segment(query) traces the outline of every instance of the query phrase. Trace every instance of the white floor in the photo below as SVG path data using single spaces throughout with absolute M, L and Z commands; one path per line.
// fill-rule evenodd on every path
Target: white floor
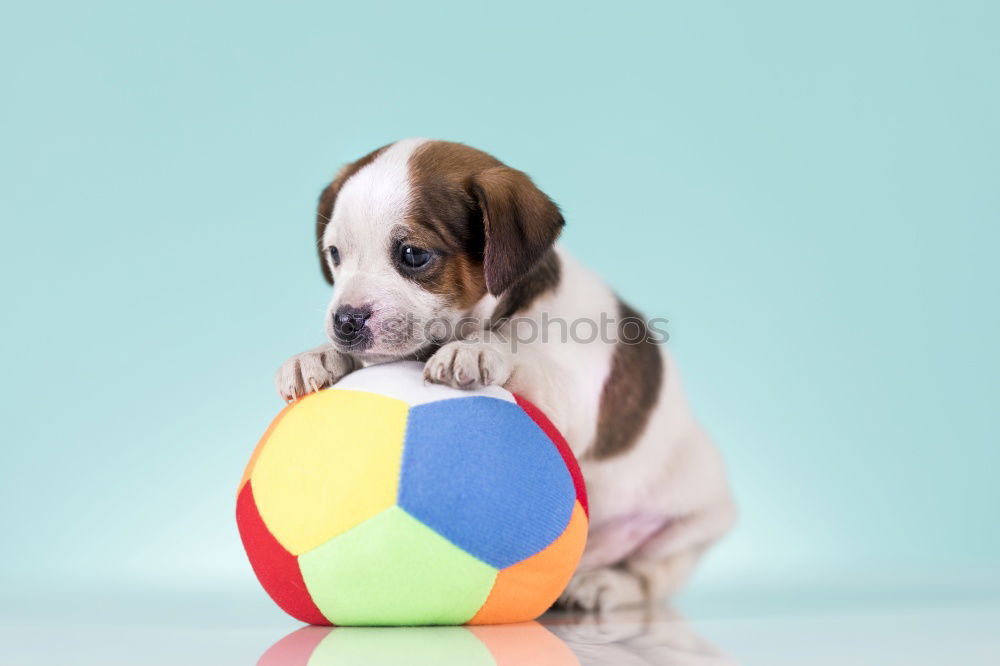
M 538 666 L 609 664 L 617 666 L 660 665 L 811 665 L 1000 666 L 1000 603 L 978 602 L 871 612 L 838 611 L 815 614 L 689 620 L 670 610 L 647 616 L 636 612 L 614 614 L 601 618 L 574 615 L 543 617 L 543 624 L 566 648 L 531 654 L 539 626 L 514 626 L 470 636 L 466 628 L 430 629 L 331 629 L 328 633 L 342 632 L 336 641 L 321 635 L 323 649 L 302 650 L 274 648 L 260 666 L 334 665 L 395 666 L 500 664 L 534 664 Z M 61 664 L 224 665 L 253 665 L 277 642 L 300 627 L 291 622 L 242 627 L 224 626 L 201 620 L 189 627 L 180 622 L 143 623 L 141 613 L 131 621 L 114 624 L 82 621 L 71 625 L 10 624 L 0 629 L 0 664 L 14 666 Z

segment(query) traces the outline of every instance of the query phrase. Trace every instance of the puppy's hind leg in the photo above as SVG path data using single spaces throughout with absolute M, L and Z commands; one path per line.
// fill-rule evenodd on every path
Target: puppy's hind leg
M 713 505 L 695 514 L 675 519 L 627 558 L 623 564 L 624 568 L 639 579 L 650 600 L 659 601 L 672 597 L 684 586 L 704 552 L 733 526 L 736 516 L 735 508 L 727 494 Z
M 641 579 L 620 565 L 613 565 L 596 569 L 577 572 L 572 578 L 556 604 L 558 608 L 569 610 L 604 611 L 646 604 L 648 598 Z
M 674 595 L 684 586 L 701 556 L 735 521 L 735 512 L 728 497 L 712 508 L 689 516 L 672 520 L 637 549 L 621 561 L 609 566 L 577 572 L 558 601 L 561 607 L 593 611 L 606 611 L 620 608 L 658 603 Z
M 576 573 L 557 603 L 561 608 L 589 611 L 608 611 L 624 608 L 650 605 L 673 595 L 683 586 L 701 555 L 701 551 L 690 550 L 664 559 L 636 559 L 597 569 Z

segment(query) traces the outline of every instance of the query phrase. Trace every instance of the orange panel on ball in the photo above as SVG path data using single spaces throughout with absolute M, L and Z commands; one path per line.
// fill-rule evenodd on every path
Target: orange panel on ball
M 258 458 L 265 444 L 272 433 L 286 414 L 291 410 L 295 403 L 287 404 L 272 421 L 263 435 L 259 440 L 244 471 L 243 475 L 237 490 L 237 497 L 250 478 Z
M 564 532 L 549 546 L 535 555 L 500 571 L 485 604 L 468 624 L 492 624 L 527 621 L 536 618 L 548 609 L 567 585 L 580 559 L 586 542 L 588 519 L 581 505 L 577 500 L 570 520 Z

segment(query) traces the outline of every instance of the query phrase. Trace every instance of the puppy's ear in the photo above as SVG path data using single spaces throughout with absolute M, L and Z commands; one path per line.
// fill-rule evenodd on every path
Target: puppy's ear
M 343 183 L 343 168 L 336 178 L 322 192 L 318 202 L 316 216 L 316 243 L 323 275 L 328 284 L 333 284 L 333 277 L 323 248 L 323 238 L 326 227 L 332 216 L 333 206 L 338 192 Z
M 323 246 L 323 236 L 326 228 L 332 217 L 335 202 L 338 194 L 345 183 L 360 170 L 374 161 L 391 144 L 387 144 L 375 150 L 361 158 L 341 168 L 333 180 L 321 193 L 317 207 L 316 222 L 316 242 L 320 260 L 322 273 L 329 284 L 333 285 L 333 277 L 326 259 Z
M 322 272 L 324 277 L 328 284 L 333 284 L 333 277 L 324 250 L 323 237 L 327 226 L 332 219 L 334 204 L 339 193 L 345 182 L 373 158 L 372 156 L 366 156 L 364 164 L 358 165 L 361 161 L 349 164 L 341 168 L 331 183 L 322 191 L 317 205 L 316 222 L 316 240 Z
M 488 293 L 498 296 L 527 273 L 552 246 L 564 225 L 564 220 L 556 204 L 537 188 L 525 173 L 505 166 L 497 166 L 481 172 L 472 179 L 472 190 L 482 214 L 485 240 L 483 266 Z

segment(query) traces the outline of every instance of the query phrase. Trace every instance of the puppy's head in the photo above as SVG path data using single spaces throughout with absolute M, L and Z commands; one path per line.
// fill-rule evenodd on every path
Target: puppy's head
M 326 334 L 340 350 L 374 361 L 408 356 L 454 333 L 454 327 L 487 293 L 497 297 L 519 281 L 550 250 L 564 223 L 557 206 L 523 173 L 504 165 L 490 155 L 461 144 L 420 139 L 408 139 L 383 147 L 344 167 L 321 195 L 317 213 L 317 237 L 324 275 L 334 288 L 326 320 Z

